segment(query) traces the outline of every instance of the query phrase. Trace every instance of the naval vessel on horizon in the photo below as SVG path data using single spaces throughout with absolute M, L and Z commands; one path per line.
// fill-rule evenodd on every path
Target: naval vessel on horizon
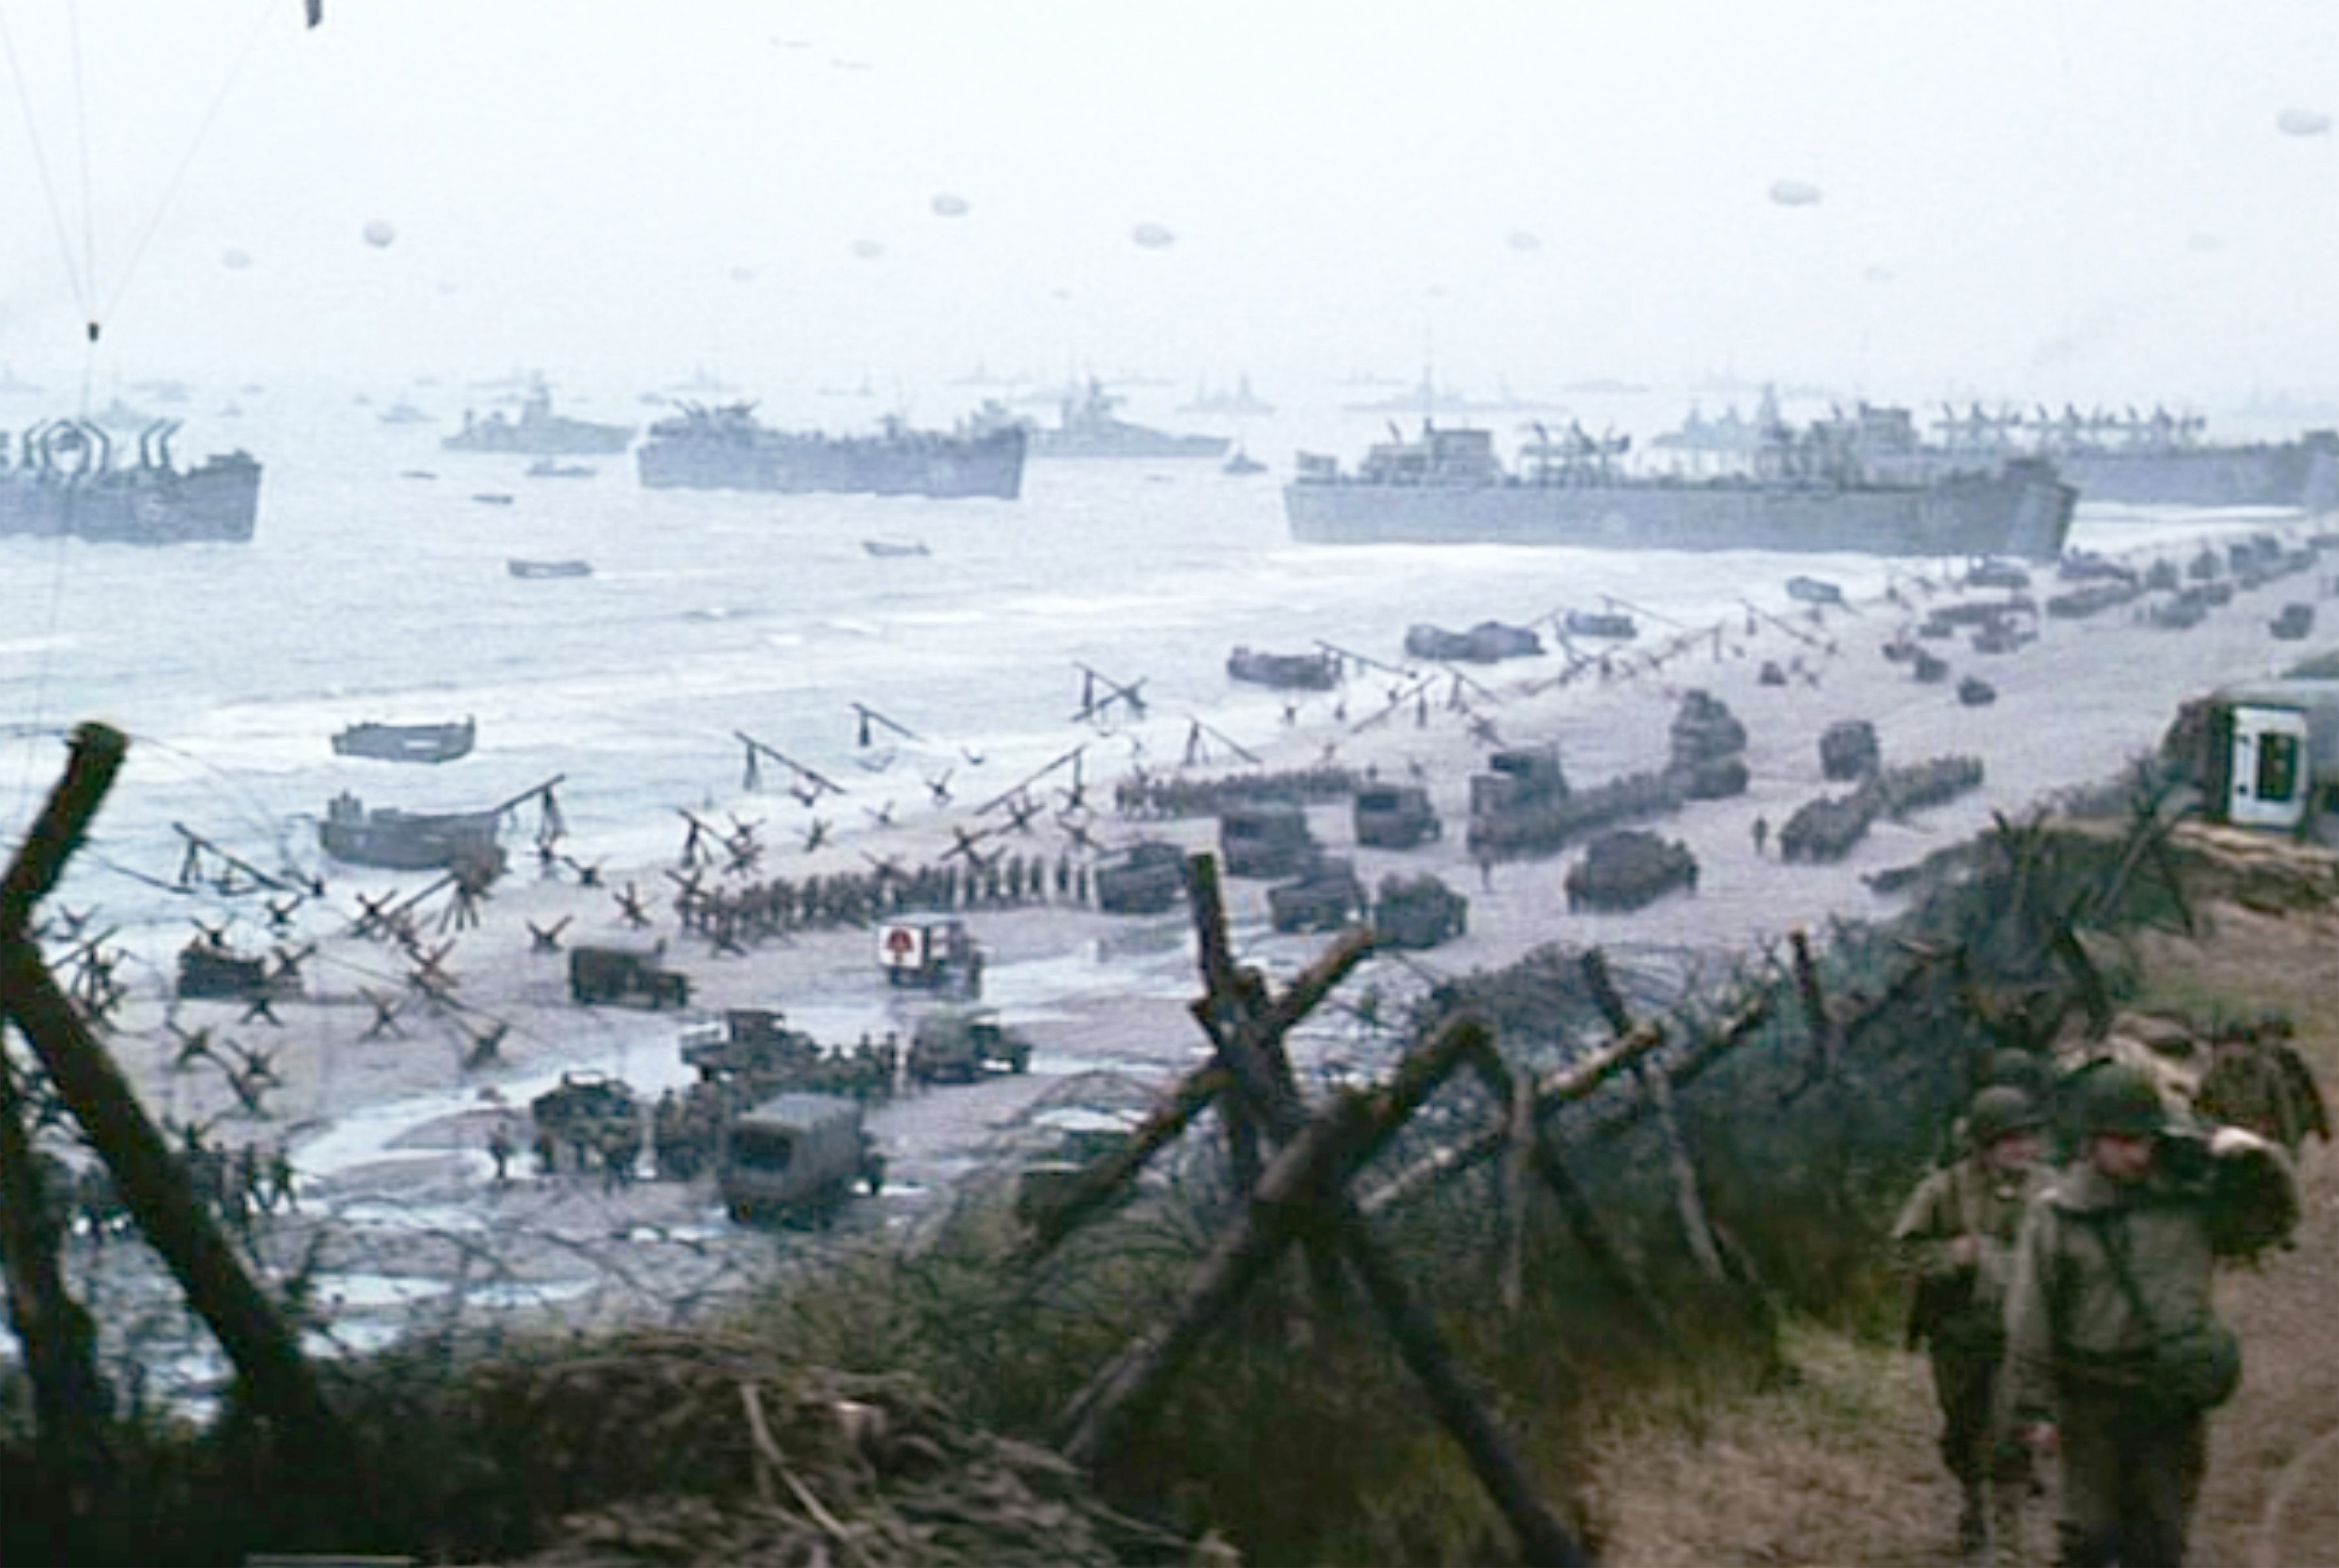
M 987 497 L 1011 500 L 1019 498 L 1028 433 L 1019 422 L 987 424 L 948 434 L 911 430 L 899 419 L 888 419 L 878 435 L 854 437 L 779 431 L 765 427 L 754 418 L 752 402 L 710 408 L 685 403 L 677 414 L 653 423 L 636 454 L 640 482 L 646 487 L 925 496 L 931 498 Z
M 1302 453 L 1284 496 L 1292 537 L 1307 543 L 1503 543 L 1619 549 L 1839 551 L 1895 556 L 2001 556 L 2050 560 L 2063 548 L 2078 495 L 2045 459 L 2016 457 L 1959 471 L 1895 471 L 1866 454 L 1841 426 L 1769 427 L 1746 472 L 1706 479 L 1632 474 L 1623 466 L 1630 438 L 1592 438 L 1576 426 L 1556 434 L 1538 426 L 1516 472 L 1502 465 L 1489 430 L 1425 424 L 1419 440 L 1396 439 L 1372 447 L 1356 473 L 1345 473 L 1335 459 Z
M 24 432 L 12 457 L 0 433 L 0 533 L 145 545 L 198 542 L 247 542 L 253 537 L 262 465 L 242 450 L 212 457 L 196 468 L 183 469 L 175 465 L 168 445 L 180 422 L 156 420 L 138 434 L 136 463 L 116 465 L 114 438 L 92 420 L 62 419 L 36 424 Z
M 1061 425 L 1056 429 L 1038 428 L 1031 435 L 1032 455 L 1042 458 L 1161 459 L 1220 459 L 1231 443 L 1229 438 L 1199 434 L 1177 434 L 1157 430 L 1121 420 L 1113 412 L 1122 400 L 1107 392 L 1100 381 L 1091 379 L 1079 397 L 1066 396 L 1061 405 Z
M 449 450 L 510 454 L 535 457 L 579 456 L 623 452 L 633 439 L 632 427 L 589 422 L 552 414 L 548 390 L 539 382 L 528 390 L 517 421 L 496 410 L 482 420 L 466 409 L 462 429 L 443 439 L 441 446 Z

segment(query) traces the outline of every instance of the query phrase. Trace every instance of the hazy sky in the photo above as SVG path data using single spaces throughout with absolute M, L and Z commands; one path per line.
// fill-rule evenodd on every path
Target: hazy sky
M 1120 4 L 1091 0 L 775 5 L 727 0 L 327 0 L 325 26 L 304 33 L 296 0 L 0 0 L 31 113 L 0 80 L 0 174 L 18 194 L 1 235 L 0 358 L 42 369 L 77 362 L 75 268 L 93 240 L 109 337 L 100 375 L 478 375 L 525 365 L 654 383 L 706 364 L 739 381 L 857 377 L 929 388 L 976 363 L 1055 375 L 1075 367 L 1280 380 L 1417 370 L 1428 350 L 1451 380 L 1535 390 L 1601 376 L 1683 385 L 1716 372 L 1858 386 L 1881 395 L 2231 399 L 2253 390 L 2339 387 L 2339 139 L 2278 131 L 2283 110 L 2339 113 L 2339 8 L 2325 0 L 1618 0 L 1614 4 Z M 37 133 L 64 225 L 61 247 L 30 143 Z M 138 239 L 184 166 L 166 212 L 123 282 Z M 1772 202 L 1778 181 L 1815 186 L 1816 204 Z M 1133 243 L 1138 223 L 1170 230 L 1169 246 Z M 387 248 L 360 237 L 374 220 L 396 225 Z

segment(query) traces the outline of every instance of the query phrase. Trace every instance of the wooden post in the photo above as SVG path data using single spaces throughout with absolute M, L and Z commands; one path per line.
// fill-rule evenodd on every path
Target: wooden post
M 1730 1281 L 1702 1198 L 1701 1180 L 1674 1113 L 1671 1087 L 1663 1072 L 1650 1072 L 1643 1067 L 1637 1074 L 1658 1122 L 1678 1209 L 1691 1250 L 1702 1270 L 1716 1285 L 1727 1285 Z
M 1567 1527 L 1543 1502 L 1525 1464 L 1507 1435 L 1470 1386 L 1470 1379 L 1446 1349 L 1429 1313 L 1415 1301 L 1396 1271 L 1349 1207 L 1338 1228 L 1344 1250 L 1408 1366 L 1427 1391 L 1435 1414 L 1465 1451 L 1480 1479 L 1519 1539 L 1523 1562 L 1542 1568 L 1574 1568 L 1590 1561 Z
M 1121 1149 L 1088 1169 L 1068 1195 L 1036 1224 L 1033 1237 L 1021 1250 L 1021 1260 L 1029 1265 L 1048 1254 L 1084 1221 L 1115 1198 L 1157 1151 L 1179 1137 L 1203 1108 L 1222 1097 L 1229 1082 L 1225 1070 L 1213 1064 L 1189 1074 L 1168 1100 L 1157 1107 Z
M 1527 1178 L 1539 1133 L 1535 1119 L 1532 1078 L 1522 1070 L 1515 1070 L 1505 1116 L 1506 1146 L 1502 1165 L 1504 1237 L 1498 1265 L 1498 1291 L 1505 1309 L 1515 1316 L 1523 1308 L 1525 1247 L 1527 1226 Z
M 1158 1326 L 1133 1341 L 1071 1402 L 1063 1415 L 1064 1453 L 1075 1463 L 1092 1469 L 1106 1457 L 1129 1415 L 1144 1407 L 1185 1365 L 1203 1337 L 1294 1238 L 1305 1201 L 1334 1178 L 1368 1159 L 1427 1099 L 1485 1028 L 1478 1020 L 1466 1017 L 1453 1021 L 1428 1041 L 1410 1051 L 1387 1086 L 1369 1094 L 1347 1093 L 1281 1150 L 1263 1173 L 1258 1189 L 1193 1274 L 1176 1310 Z
M 1791 930 L 1790 940 L 1793 954 L 1795 976 L 1824 1080 L 1833 1080 L 1839 1064 L 1841 1039 L 1835 1021 L 1831 1017 L 1806 930 L 1799 925 Z
M 29 1041 L 56 1090 L 109 1169 L 122 1199 L 242 1376 L 257 1408 L 281 1426 L 288 1452 L 322 1484 L 349 1487 L 362 1479 L 349 1436 L 329 1408 L 288 1325 L 248 1277 L 124 1079 L 57 986 L 27 933 L 32 905 L 54 884 L 123 759 L 127 740 L 104 725 L 85 725 L 76 731 L 67 771 L 0 889 L 0 1002 Z
M 36 1448 L 46 1481 L 66 1489 L 74 1514 L 84 1513 L 93 1488 L 102 1487 L 112 1473 L 112 1457 L 104 1425 L 109 1400 L 95 1363 L 95 1328 L 87 1312 L 69 1295 L 63 1275 L 59 1230 L 51 1224 L 52 1203 L 33 1148 L 14 1067 L 0 1039 L 0 1275 L 5 1278 L 12 1326 L 19 1341 L 34 1401 Z

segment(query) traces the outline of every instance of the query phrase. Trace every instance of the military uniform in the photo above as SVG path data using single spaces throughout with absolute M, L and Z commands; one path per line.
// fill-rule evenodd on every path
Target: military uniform
M 2284 1048 L 2246 1036 L 2218 1040 L 2212 1067 L 2203 1079 L 2193 1102 L 2196 1112 L 2211 1120 L 2244 1128 L 2281 1145 L 2295 1157 L 2311 1132 L 2329 1138 L 2329 1122 L 2311 1076 L 2303 1076 L 2281 1054 Z
M 2027 1452 L 1999 1428 L 1997 1395 L 2005 1342 L 2003 1310 L 2017 1239 L 2027 1204 L 2046 1184 L 2041 1171 L 2002 1173 L 1991 1168 L 1980 1149 L 1926 1178 L 1906 1204 L 1891 1235 L 1896 1256 L 1915 1278 L 1917 1296 L 1910 1324 L 1910 1340 L 1927 1345 L 1943 1422 L 1939 1452 L 1964 1491 L 1961 1543 L 1970 1549 L 1985 1543 L 1994 1511 L 1998 1534 L 2008 1537 L 2029 1475 Z M 1958 1242 L 1972 1238 L 1973 1257 L 1958 1257 Z M 2033 1130 L 2026 1125 L 1982 1129 L 1998 1133 Z
M 2072 1568 L 2176 1568 L 2184 1562 L 2187 1521 L 2206 1463 L 2206 1408 L 2176 1405 L 2166 1396 L 2169 1380 L 2152 1356 L 2155 1341 L 2213 1321 L 2213 1264 L 2245 1235 L 2261 1242 L 2295 1220 L 2296 1195 L 2286 1161 L 2263 1139 L 2225 1128 L 2204 1146 L 2191 1141 L 2203 1169 L 2173 1171 L 2169 1139 L 2161 1136 L 2151 1170 L 2136 1182 L 2116 1182 L 2083 1154 L 2028 1209 L 2018 1245 L 2007 1307 L 2007 1407 L 2015 1424 L 2057 1426 L 2063 1456 L 2065 1561 Z M 2156 1137 L 2169 1129 L 2149 1080 L 2133 1069 L 2113 1068 L 2096 1075 L 2088 1132 Z M 2238 1226 L 2219 1211 L 2235 1201 L 2285 1212 Z

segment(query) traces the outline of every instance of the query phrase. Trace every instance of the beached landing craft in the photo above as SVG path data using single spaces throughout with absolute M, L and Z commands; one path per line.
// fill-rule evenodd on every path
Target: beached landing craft
M 174 464 L 168 446 L 178 421 L 153 422 L 139 435 L 135 465 L 116 465 L 114 439 L 94 422 L 69 419 L 40 423 L 24 432 L 12 462 L 0 436 L 0 533 L 149 545 L 191 542 L 247 542 L 254 533 L 262 468 L 258 461 L 242 451 L 212 457 L 197 468 L 182 470 Z
M 1901 477 L 1869 470 L 1850 445 L 1773 424 L 1747 474 L 1705 479 L 1636 476 L 1622 466 L 1627 441 L 1538 430 L 1515 472 L 1497 459 L 1491 431 L 1425 425 L 1420 439 L 1375 444 L 1357 473 L 1344 473 L 1335 459 L 1302 454 L 1284 496 L 1292 536 L 1308 543 L 1497 543 L 1623 549 L 1842 551 L 1892 556 L 2009 556 L 2048 560 L 2060 553 L 2078 496 L 2044 459 L 2013 458 L 1971 472 Z

